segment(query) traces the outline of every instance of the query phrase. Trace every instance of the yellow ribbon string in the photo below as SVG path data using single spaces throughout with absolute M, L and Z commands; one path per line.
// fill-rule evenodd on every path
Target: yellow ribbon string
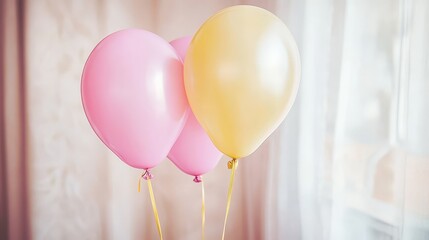
M 159 236 L 160 240 L 163 240 L 163 238 L 161 226 L 157 209 L 155 199 L 151 182 L 150 178 L 151 177 L 149 172 L 146 171 L 145 173 L 140 176 L 138 183 L 138 192 L 140 192 L 141 188 L 141 182 L 142 178 L 144 178 L 147 180 L 148 188 L 149 192 L 154 215 L 156 223 Z M 150 176 L 146 178 L 145 177 L 146 175 L 147 174 Z
M 201 184 L 201 188 L 202 192 L 201 190 L 202 196 L 202 207 L 201 209 L 202 213 L 201 211 L 202 217 L 202 240 L 206 239 L 205 238 L 205 193 L 204 186 L 204 182 L 202 179 Z
M 237 168 L 238 164 L 237 159 L 233 158 L 232 160 L 228 162 L 228 168 L 231 169 L 230 183 L 229 184 L 227 199 L 227 203 L 226 212 L 225 216 L 223 229 L 222 240 L 224 240 L 226 227 L 230 206 L 232 194 L 233 185 L 235 176 L 235 172 Z
M 151 201 L 152 206 L 154 215 L 156 222 L 158 232 L 160 240 L 163 240 L 162 231 L 160 222 L 158 213 L 154 196 L 152 187 L 151 180 L 149 179 L 147 179 L 147 182 L 150 195 Z

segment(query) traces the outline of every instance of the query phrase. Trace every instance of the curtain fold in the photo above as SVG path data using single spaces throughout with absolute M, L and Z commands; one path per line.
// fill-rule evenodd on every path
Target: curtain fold
M 1 3 L 1 58 L 1 101 L 1 142 L 1 184 L 2 198 L 1 231 L 0 235 L 6 239 L 31 239 L 30 233 L 28 187 L 27 181 L 29 177 L 27 169 L 26 140 L 26 92 L 25 75 L 26 71 L 25 54 L 25 14 L 23 1 L 16 1 L 8 0 Z
M 0 24 L 0 71 L 1 75 L 0 80 L 0 219 L 7 219 L 7 195 L 6 172 L 6 149 L 5 142 L 6 144 L 5 135 L 5 125 L 4 120 L 5 116 L 4 107 L 4 87 L 5 83 L 4 78 L 4 66 L 5 68 L 4 49 L 5 44 L 4 37 L 4 24 Z M 0 238 L 6 239 L 8 235 L 8 226 L 7 221 L 0 221 Z M 5 2 L 4 4 L 3 0 L 0 4 L 0 10 L 1 22 L 5 22 L 4 17 Z

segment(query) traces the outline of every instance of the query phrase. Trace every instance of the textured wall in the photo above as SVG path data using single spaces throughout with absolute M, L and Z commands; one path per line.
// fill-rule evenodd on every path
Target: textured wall
M 93 132 L 84 115 L 80 100 L 80 76 L 85 61 L 93 47 L 106 35 L 121 28 L 138 27 L 153 31 L 168 40 L 187 35 L 191 35 L 206 18 L 226 6 L 236 4 L 230 1 L 212 1 L 202 4 L 198 1 L 62 1 L 43 0 L 27 2 L 27 81 L 29 109 L 29 148 L 32 230 L 34 239 L 153 239 L 157 236 L 146 188 L 139 194 L 136 190 L 138 177 L 142 173 L 125 165 L 106 149 Z M 166 239 L 198 239 L 200 235 L 200 186 L 192 182 L 192 178 L 181 173 L 170 162 L 166 161 L 153 171 L 155 177 L 153 183 L 161 220 Z M 226 189 L 229 178 L 225 160 L 221 162 L 217 169 L 206 176 L 207 220 L 206 239 L 216 239 L 220 237 L 226 200 Z M 237 239 L 244 239 L 241 222 L 258 221 L 262 218 L 246 219 L 240 206 L 241 179 L 237 180 L 227 234 Z M 260 232 L 260 227 L 256 227 L 253 231 Z

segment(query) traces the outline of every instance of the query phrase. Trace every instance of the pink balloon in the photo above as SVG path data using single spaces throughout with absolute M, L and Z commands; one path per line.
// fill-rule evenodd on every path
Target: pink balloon
M 95 48 L 90 55 L 83 70 L 81 90 L 83 104 L 86 115 L 93 129 L 102 141 L 123 161 L 133 167 L 147 170 L 154 167 L 165 159 L 181 131 L 187 118 L 189 108 L 184 88 L 182 75 L 183 67 L 181 60 L 169 43 L 153 33 L 136 29 L 129 29 L 116 32 L 103 39 Z
M 213 169 L 217 164 L 221 158 L 222 154 L 214 145 L 206 133 L 200 125 L 189 107 L 189 116 L 183 129 L 175 144 L 169 152 L 168 157 L 179 169 L 188 174 L 196 177 L 193 181 L 200 182 L 200 175 L 204 174 Z M 186 51 L 191 41 L 192 37 L 185 37 L 169 42 L 176 50 L 180 57 L 184 60 L 186 53 Z

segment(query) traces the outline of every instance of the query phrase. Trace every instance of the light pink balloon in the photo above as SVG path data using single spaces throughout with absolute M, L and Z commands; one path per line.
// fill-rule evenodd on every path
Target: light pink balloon
M 222 154 L 214 145 L 206 133 L 196 119 L 190 108 L 189 109 L 189 116 L 183 129 L 175 144 L 169 152 L 168 157 L 179 169 L 188 174 L 196 177 L 193 181 L 200 182 L 200 175 L 207 173 L 215 167 L 221 158 Z M 180 57 L 184 60 L 186 52 L 192 38 L 190 37 L 185 37 L 169 42 L 176 50 Z
M 189 108 L 184 88 L 182 75 L 183 67 L 181 60 L 169 43 L 153 33 L 136 29 L 129 29 L 116 32 L 103 39 L 95 48 L 90 55 L 83 70 L 81 90 L 83 104 L 86 115 L 92 127 L 101 140 L 123 161 L 133 167 L 147 170 L 154 167 L 165 159 L 181 131 L 187 118 Z

